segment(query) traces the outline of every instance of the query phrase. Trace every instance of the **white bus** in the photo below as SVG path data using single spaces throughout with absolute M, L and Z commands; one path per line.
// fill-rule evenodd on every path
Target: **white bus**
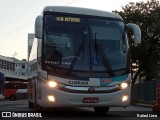
M 28 86 L 28 104 L 30 108 L 37 107 L 45 108 L 58 107 L 94 107 L 95 112 L 103 114 L 108 112 L 109 108 L 118 106 L 121 107 L 126 107 L 130 104 L 131 84 L 131 70 L 129 45 L 127 37 L 127 29 L 131 29 L 133 31 L 134 39 L 134 44 L 139 44 L 141 41 L 141 33 L 140 29 L 137 25 L 130 23 L 125 25 L 123 19 L 118 15 L 113 13 L 102 11 L 84 8 L 57 6 L 48 6 L 43 9 L 42 15 L 37 16 L 35 23 L 35 35 L 36 39 L 34 41 L 30 57 L 30 78 Z

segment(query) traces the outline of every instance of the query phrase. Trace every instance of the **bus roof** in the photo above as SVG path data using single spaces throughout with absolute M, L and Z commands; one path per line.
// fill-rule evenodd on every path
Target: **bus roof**
M 43 11 L 43 12 L 46 11 L 56 12 L 69 13 L 75 14 L 88 15 L 95 16 L 104 17 L 117 18 L 122 20 L 122 17 L 120 15 L 113 13 L 105 11 L 98 10 L 85 8 L 74 7 L 62 6 L 46 6 Z

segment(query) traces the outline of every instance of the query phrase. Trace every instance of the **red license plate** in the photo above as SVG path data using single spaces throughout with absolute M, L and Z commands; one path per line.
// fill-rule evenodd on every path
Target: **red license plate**
M 97 98 L 83 98 L 83 103 L 98 103 L 99 101 L 99 99 Z

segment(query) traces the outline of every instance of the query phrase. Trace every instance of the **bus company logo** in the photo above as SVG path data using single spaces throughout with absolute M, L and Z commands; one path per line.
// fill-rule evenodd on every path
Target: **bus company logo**
M 88 90 L 88 92 L 92 93 L 96 91 L 95 90 L 93 87 L 90 87 Z
M 102 86 L 106 86 L 110 84 L 111 82 L 112 84 L 112 79 L 101 79 L 100 82 Z

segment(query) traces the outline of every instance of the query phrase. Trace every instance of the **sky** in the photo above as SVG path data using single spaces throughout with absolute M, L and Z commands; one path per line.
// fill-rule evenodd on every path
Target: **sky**
M 107 11 L 112 12 L 110 11 L 117 10 L 121 10 L 122 7 L 130 2 L 134 2 L 147 1 L 145 0 L 0 0 L 0 55 L 10 57 L 14 57 L 21 60 L 23 59 L 27 59 L 27 55 L 28 33 L 34 33 L 34 22 L 37 15 L 41 14 L 42 11 L 45 6 L 55 6 L 53 5 L 60 6 L 72 6 L 79 7 L 90 8 Z

